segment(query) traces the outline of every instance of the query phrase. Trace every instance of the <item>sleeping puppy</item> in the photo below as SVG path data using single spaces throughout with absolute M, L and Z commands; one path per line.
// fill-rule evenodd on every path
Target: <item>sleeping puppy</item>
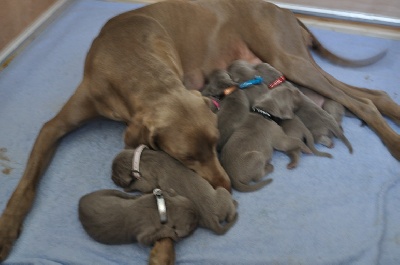
M 219 108 L 217 112 L 217 125 L 220 135 L 217 145 L 217 150 L 220 151 L 235 130 L 245 120 L 246 116 L 241 114 L 242 113 L 249 112 L 250 108 L 249 101 L 239 96 L 233 96 L 226 100 L 221 100 Z M 239 84 L 233 81 L 227 71 L 223 70 L 214 70 L 208 77 L 208 83 L 202 91 L 202 95 L 208 97 L 212 97 L 221 99 L 225 97 L 224 90 L 236 87 Z M 246 97 L 241 92 L 240 95 Z M 241 115 L 237 115 L 234 113 L 236 113 Z
M 193 171 L 189 169 L 163 151 L 156 151 L 145 148 L 141 154 L 139 163 L 140 167 L 140 178 L 135 178 L 132 174 L 132 163 L 135 151 L 131 149 L 124 150 L 115 157 L 112 166 L 112 178 L 115 183 L 123 188 L 127 191 L 140 191 L 144 193 L 151 192 L 155 187 L 164 190 L 174 189 L 176 193 L 189 199 L 194 205 L 196 211 L 199 215 L 199 226 L 210 229 L 218 234 L 223 234 L 231 228 L 237 219 L 237 215 L 236 208 L 237 204 L 232 198 L 231 194 L 225 189 L 221 187 L 214 189 L 207 181 L 200 177 Z
M 220 158 L 221 164 L 228 174 L 231 180 L 232 187 L 238 191 L 247 192 L 258 190 L 271 182 L 271 179 L 260 181 L 264 176 L 273 171 L 273 166 L 261 156 L 255 160 L 253 156 L 249 155 L 241 156 L 236 160 L 236 153 L 233 154 L 227 153 L 225 146 L 230 142 L 237 129 L 241 127 L 247 120 L 250 113 L 250 103 L 244 91 L 236 88 L 237 84 L 231 78 L 227 72 L 223 70 L 215 70 L 209 77 L 209 83 L 202 92 L 205 96 L 212 96 L 223 97 L 221 102 L 220 109 L 217 113 L 218 127 L 220 134 L 220 139 L 217 146 L 221 154 Z M 243 146 L 246 146 L 249 139 L 245 139 L 245 141 L 240 143 L 243 147 L 244 153 L 247 149 Z M 232 166 L 231 161 L 239 164 L 234 167 Z M 256 149 L 253 154 L 258 154 Z M 259 139 L 261 142 L 265 139 Z M 243 169 L 238 171 L 238 168 Z
M 336 137 L 343 141 L 352 154 L 352 147 L 350 143 L 343 133 L 340 127 L 332 116 L 322 109 L 290 83 L 286 81 L 275 87 L 265 94 L 266 100 L 265 108 L 263 110 L 273 115 L 282 119 L 292 119 L 295 114 L 299 117 L 304 124 L 311 132 L 316 142 L 324 141 L 323 139 L 329 136 L 328 131 Z M 269 82 L 273 82 L 272 80 L 282 75 L 281 73 L 267 63 L 263 63 L 255 66 L 255 69 L 261 73 L 263 73 L 264 81 Z
M 238 115 L 247 115 L 246 119 L 234 132 L 222 149 L 220 159 L 222 165 L 231 179 L 232 187 L 240 191 L 250 191 L 257 187 L 267 184 L 271 181 L 267 180 L 252 186 L 250 182 L 257 182 L 264 176 L 272 171 L 273 167 L 271 161 L 274 149 L 288 153 L 296 150 L 300 150 L 306 153 L 311 153 L 310 149 L 299 139 L 287 136 L 279 125 L 271 119 L 256 112 L 251 112 L 247 111 L 244 113 L 232 113 L 231 116 Z M 237 90 L 224 100 L 237 95 L 244 94 L 243 90 Z M 260 101 L 257 106 L 261 110 L 264 106 L 264 102 Z M 290 164 L 295 163 L 291 160 Z
M 339 103 L 328 98 L 322 96 L 308 88 L 302 86 L 296 85 L 302 93 L 312 100 L 315 103 L 332 116 L 335 120 L 341 129 L 342 129 L 341 125 L 343 117 L 346 113 L 344 106 Z M 332 139 L 333 135 L 326 127 L 325 132 L 321 132 L 322 136 L 318 139 L 318 143 L 322 144 L 330 148 L 334 146 Z M 348 111 L 347 116 L 350 116 Z
M 170 238 L 176 241 L 187 236 L 197 227 L 198 221 L 198 216 L 196 211 L 192 202 L 186 198 L 175 194 L 172 192 L 163 192 L 163 196 L 166 204 L 167 221 L 164 225 L 160 220 L 160 217 L 155 196 L 152 194 L 147 194 L 139 196 L 133 196 L 117 190 L 101 190 L 86 195 L 81 198 L 79 202 L 79 218 L 86 232 L 94 239 L 99 242 L 107 244 L 124 244 L 136 241 L 144 245 L 150 246 L 160 239 L 165 238 Z
M 255 69 L 255 65 L 249 63 L 249 62 L 242 60 L 235 60 L 228 68 L 228 72 L 233 81 L 239 83 L 245 82 L 257 76 L 261 76 L 264 80 L 263 83 L 249 87 L 244 90 L 248 99 L 249 99 L 250 105 L 253 105 L 256 99 L 257 99 L 269 91 L 268 87 L 265 80 L 267 80 L 260 72 Z
M 237 85 L 226 71 L 218 70 L 209 76 L 209 83 L 202 92 L 205 96 L 215 96 L 219 97 L 223 96 L 221 103 L 221 107 L 217 114 L 221 141 L 218 145 L 221 151 L 220 161 L 222 165 L 230 177 L 233 188 L 239 191 L 246 192 L 257 190 L 270 183 L 270 179 L 260 181 L 264 176 L 273 171 L 273 167 L 270 163 L 272 156 L 273 148 L 284 151 L 301 150 L 309 152 L 309 149 L 298 139 L 289 139 L 276 123 L 272 121 L 263 121 L 264 117 L 250 113 L 250 104 L 247 91 L 253 87 L 250 87 L 243 90 L 231 87 Z M 295 161 L 291 161 L 289 165 L 295 165 Z M 237 61 L 235 65 L 238 66 L 241 61 Z M 241 82 L 244 80 L 239 78 L 237 80 Z M 265 135 L 270 132 L 272 136 Z

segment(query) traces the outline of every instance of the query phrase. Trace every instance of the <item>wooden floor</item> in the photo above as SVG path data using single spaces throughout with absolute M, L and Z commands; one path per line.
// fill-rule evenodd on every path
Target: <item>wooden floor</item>
M 0 52 L 16 38 L 39 17 L 43 14 L 53 5 L 59 0 L 26 0 L 22 1 L 8 0 L 0 0 Z M 304 6 L 355 12 L 359 12 L 400 19 L 400 0 L 337 0 L 333 1 L 329 0 L 272 0 L 272 2 L 285 4 L 304 5 Z M 310 20 L 310 16 L 307 23 L 314 23 L 325 25 L 333 25 L 339 21 L 334 22 L 316 17 Z M 397 40 L 400 35 L 400 31 L 398 27 L 382 28 L 389 31 L 389 37 L 394 35 Z M 163 0 L 106 0 L 110 1 L 150 3 L 158 2 Z M 340 21 L 341 28 L 355 27 L 358 31 L 358 27 L 364 27 L 365 25 L 350 23 Z M 375 31 L 368 28 L 362 31 L 370 35 Z M 382 29 L 377 28 L 376 33 L 382 34 Z
M 26 29 L 30 25 L 42 14 L 58 0 L 26 0 L 22 1 L 8 0 L 0 0 L 0 27 L 1 31 L 0 38 L 0 50 L 1 50 Z
M 358 12 L 372 14 L 387 17 L 391 17 L 400 19 L 400 1 L 398 0 L 340 0 L 282 0 L 277 0 L 278 2 L 290 4 L 301 5 L 326 9 L 332 9 L 336 10 Z

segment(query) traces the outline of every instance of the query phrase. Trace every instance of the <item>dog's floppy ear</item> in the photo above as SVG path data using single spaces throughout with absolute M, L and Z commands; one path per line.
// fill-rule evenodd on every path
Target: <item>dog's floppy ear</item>
M 125 147 L 126 149 L 131 148 L 135 148 L 141 144 L 145 144 L 150 146 L 153 150 L 159 150 L 157 142 L 158 138 L 157 130 L 154 128 L 147 128 L 142 122 L 138 122 L 137 118 L 136 120 L 131 121 L 126 129 L 124 133 L 124 137 Z
M 157 129 L 153 127 L 154 128 L 148 129 L 147 141 L 149 146 L 154 150 L 159 150 L 159 143 L 158 145 L 159 135 Z

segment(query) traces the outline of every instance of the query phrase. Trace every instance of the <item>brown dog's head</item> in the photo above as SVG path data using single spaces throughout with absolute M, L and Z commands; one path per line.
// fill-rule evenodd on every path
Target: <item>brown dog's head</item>
M 230 191 L 231 189 L 229 177 L 221 166 L 217 157 L 216 146 L 219 136 L 219 132 L 217 128 L 217 118 L 199 92 L 192 92 L 186 90 L 177 92 L 181 94 L 179 95 L 170 97 L 162 103 L 154 113 L 145 113 L 141 116 L 141 120 L 138 122 L 139 118 L 129 126 L 125 133 L 125 143 L 129 146 L 135 147 L 140 144 L 146 144 L 157 150 L 162 150 L 181 162 L 187 167 L 193 170 L 206 180 L 214 187 L 223 187 Z

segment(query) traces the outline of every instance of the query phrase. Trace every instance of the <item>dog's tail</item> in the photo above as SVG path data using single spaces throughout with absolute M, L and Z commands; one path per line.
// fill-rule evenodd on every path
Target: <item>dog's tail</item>
M 315 36 L 298 18 L 297 20 L 300 26 L 308 33 L 311 38 L 311 43 L 309 43 L 309 47 L 316 52 L 322 57 L 327 59 L 333 63 L 338 65 L 352 67 L 361 67 L 373 64 L 383 58 L 387 54 L 387 49 L 384 50 L 377 54 L 373 56 L 368 58 L 355 60 L 342 57 L 333 53 L 323 46 L 319 40 Z

